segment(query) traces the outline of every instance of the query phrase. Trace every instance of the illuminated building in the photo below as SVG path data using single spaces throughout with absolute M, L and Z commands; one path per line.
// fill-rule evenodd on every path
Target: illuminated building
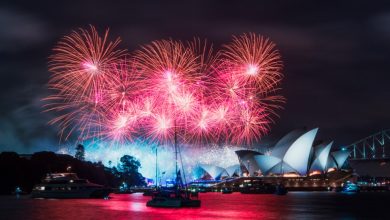
M 346 151 L 337 151 L 331 152 L 332 143 L 334 142 L 322 143 L 313 147 L 313 143 L 319 128 L 316 128 L 308 131 L 302 129 L 298 129 L 289 133 L 278 141 L 274 147 L 270 155 L 264 155 L 258 152 L 252 151 L 241 151 L 237 152 L 241 166 L 244 167 L 243 172 L 249 171 L 250 175 L 265 176 L 274 175 L 287 177 L 306 176 L 316 174 L 320 174 L 337 169 L 341 169 L 343 165 L 348 157 L 350 152 Z
M 183 160 L 183 168 L 186 173 L 186 180 L 190 182 L 196 180 L 211 180 L 218 181 L 227 178 L 231 178 L 243 176 L 268 176 L 299 177 L 319 175 L 339 170 L 343 165 L 348 157 L 350 152 L 345 150 L 336 151 L 332 150 L 333 142 L 324 142 L 317 144 L 313 144 L 318 131 L 318 128 L 310 130 L 300 129 L 294 130 L 283 137 L 271 148 L 269 153 L 264 153 L 254 150 L 249 150 L 236 146 L 223 146 L 213 145 L 201 147 L 184 147 L 182 152 Z M 102 144 L 98 145 L 86 145 L 86 159 L 94 161 L 102 161 L 105 165 L 115 166 L 119 161 L 120 157 L 126 154 L 132 155 L 139 160 L 142 165 L 140 169 L 140 173 L 147 178 L 152 178 L 156 176 L 155 152 L 155 146 L 140 143 L 138 144 L 114 146 L 109 149 Z M 160 146 L 158 152 L 158 182 L 163 184 L 174 175 L 175 168 L 173 164 L 167 162 L 175 159 L 170 146 Z
M 252 176 L 259 172 L 260 170 L 260 168 L 258 164 L 255 160 L 255 156 L 262 155 L 262 153 L 256 151 L 248 150 L 239 150 L 235 152 L 237 153 L 238 159 L 240 163 L 240 167 L 242 171 L 242 173 L 245 173 L 245 175 L 249 175 Z
M 229 175 L 228 173 L 224 168 L 217 166 L 213 165 L 201 164 L 196 168 L 198 170 L 196 171 L 195 172 L 195 178 L 200 179 L 207 179 L 220 180 L 230 176 Z

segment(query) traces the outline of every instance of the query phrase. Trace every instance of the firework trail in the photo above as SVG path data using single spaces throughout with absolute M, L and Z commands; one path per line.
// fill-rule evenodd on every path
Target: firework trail
M 99 101 L 99 94 L 104 85 L 106 80 L 111 77 L 111 65 L 116 63 L 125 54 L 125 50 L 120 50 L 116 48 L 120 42 L 119 38 L 112 42 L 107 42 L 108 30 L 106 30 L 103 38 L 99 36 L 95 28 L 91 26 L 89 31 L 81 29 L 77 32 L 75 31 L 58 42 L 57 46 L 53 49 L 54 53 L 50 58 L 49 69 L 53 74 L 49 82 L 49 88 L 57 91 L 71 101 L 79 100 L 80 97 L 96 97 L 95 102 Z
M 49 70 L 53 73 L 48 86 L 54 93 L 46 98 L 46 111 L 54 111 L 61 114 L 49 123 L 58 124 L 66 140 L 72 133 L 77 132 L 81 139 L 97 138 L 106 141 L 113 141 L 122 143 L 133 142 L 135 137 L 153 141 L 163 144 L 172 143 L 176 133 L 182 143 L 216 143 L 249 144 L 258 140 L 269 131 L 272 119 L 284 101 L 282 96 L 277 95 L 282 77 L 282 64 L 279 53 L 270 40 L 255 34 L 246 34 L 233 38 L 233 42 L 224 46 L 222 51 L 214 52 L 212 45 L 198 39 L 186 43 L 172 40 L 159 40 L 143 46 L 131 55 L 126 54 L 124 50 L 117 49 L 120 40 L 108 41 L 108 30 L 101 38 L 93 26 L 88 30 L 81 29 L 63 38 L 54 49 L 54 54 L 50 58 Z
M 125 50 L 120 50 L 116 48 L 120 42 L 119 38 L 112 42 L 107 42 L 108 30 L 106 30 L 103 38 L 99 36 L 95 28 L 91 25 L 89 30 L 80 29 L 63 38 L 53 50 L 54 54 L 50 57 L 49 70 L 53 73 L 48 85 L 49 89 L 53 91 L 52 95 L 46 98 L 47 104 L 45 105 L 46 111 L 54 111 L 62 113 L 62 115 L 50 121 L 50 124 L 59 123 L 61 136 L 65 133 L 65 139 L 67 139 L 71 133 L 77 130 L 83 139 L 89 139 L 99 132 L 99 128 L 95 126 L 101 124 L 101 120 L 104 116 L 105 110 L 103 106 L 104 96 L 102 92 L 105 88 L 107 80 L 112 77 L 111 66 L 118 62 L 121 57 L 125 55 Z
M 268 39 L 252 33 L 233 37 L 233 42 L 224 46 L 224 50 L 220 51 L 220 61 L 214 72 L 214 80 L 216 85 L 215 96 L 218 97 L 218 103 L 224 103 L 230 110 L 229 131 L 231 143 L 240 144 L 244 143 L 249 144 L 254 141 L 260 140 L 259 138 L 268 133 L 270 124 L 273 122 L 272 117 L 276 115 L 275 110 L 280 108 L 280 104 L 284 102 L 283 96 L 273 95 L 279 89 L 278 86 L 283 76 L 281 72 L 283 66 L 281 61 L 279 52 L 275 48 L 275 44 Z
M 145 75 L 145 87 L 144 92 L 145 96 L 159 103 L 155 108 L 149 122 L 145 127 L 149 127 L 149 136 L 153 139 L 165 142 L 172 141 L 174 133 L 178 132 L 184 140 L 188 140 L 186 132 L 190 130 L 194 125 L 192 123 L 199 111 L 200 106 L 202 102 L 204 79 L 202 72 L 200 71 L 203 66 L 197 62 L 198 57 L 192 49 L 186 47 L 183 43 L 171 40 L 163 40 L 161 41 L 155 41 L 148 45 L 142 47 L 141 50 L 136 51 L 135 56 L 139 64 L 140 68 Z
M 281 61 L 279 51 L 275 49 L 276 45 L 268 39 L 253 33 L 250 33 L 239 36 L 240 37 L 233 36 L 233 42 L 224 46 L 224 50 L 222 50 L 221 55 L 229 65 L 229 74 L 233 75 L 238 81 L 243 81 L 256 89 L 256 93 L 266 93 L 275 90 L 282 78 L 282 74 L 281 72 L 283 65 Z

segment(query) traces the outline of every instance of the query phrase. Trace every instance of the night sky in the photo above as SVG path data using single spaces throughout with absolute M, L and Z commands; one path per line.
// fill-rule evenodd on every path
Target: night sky
M 269 136 L 264 137 L 265 143 L 271 143 L 293 129 L 305 126 L 309 128 L 320 127 L 319 139 L 334 140 L 337 146 L 349 144 L 382 129 L 390 128 L 390 2 L 386 1 L 290 1 L 235 1 L 231 4 L 226 1 L 182 1 L 175 3 L 154 3 L 147 1 L 71 1 L 6 1 L 2 0 L 0 7 L 0 150 L 24 152 L 46 149 L 56 150 L 59 145 L 56 127 L 47 125 L 48 120 L 54 116 L 49 113 L 42 113 L 42 104 L 41 99 L 47 95 L 46 84 L 50 75 L 47 69 L 48 58 L 55 43 L 64 35 L 79 27 L 87 28 L 89 24 L 95 25 L 101 33 L 109 26 L 111 39 L 121 36 L 122 40 L 121 48 L 126 48 L 131 51 L 153 40 L 168 38 L 180 40 L 190 40 L 195 36 L 209 39 L 217 49 L 231 40 L 231 36 L 247 32 L 254 32 L 271 38 L 277 45 L 283 57 L 285 78 L 282 83 L 282 94 L 288 99 L 284 109 L 279 112 L 280 118 L 276 119 Z

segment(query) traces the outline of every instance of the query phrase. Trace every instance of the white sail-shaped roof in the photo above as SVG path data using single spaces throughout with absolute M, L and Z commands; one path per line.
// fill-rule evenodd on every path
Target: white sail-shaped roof
M 278 158 L 283 158 L 289 148 L 295 140 L 305 133 L 306 130 L 304 129 L 297 129 L 290 132 L 278 141 L 274 147 L 270 155 Z
M 337 168 L 337 165 L 333 157 L 334 156 L 329 155 L 328 157 L 327 164 L 326 168 L 328 169 L 331 168 Z
M 198 166 L 196 166 L 192 173 L 192 176 L 194 180 L 200 179 L 205 176 L 206 171 L 202 168 Z
M 269 170 L 282 161 L 280 160 L 282 159 L 273 156 L 263 155 L 256 155 L 255 157 L 254 155 L 255 162 L 256 160 L 257 165 L 260 169 L 260 170 L 263 175 L 267 174 Z
M 270 169 L 268 170 L 266 174 L 281 174 L 294 172 L 297 173 L 299 172 L 287 164 L 282 161 Z
M 252 175 L 256 172 L 260 170 L 259 166 L 258 168 L 257 162 L 254 160 L 254 156 L 258 155 L 262 155 L 262 153 L 256 151 L 248 150 L 237 150 L 236 153 L 239 159 L 240 165 L 248 171 L 250 175 Z
M 314 158 L 314 160 L 311 166 L 311 169 L 309 170 L 319 170 L 324 171 L 326 170 L 328 161 L 329 155 L 330 150 L 333 143 L 334 142 L 331 142 L 327 144 L 322 144 L 315 147 Z
M 310 154 L 313 142 L 315 137 L 318 130 L 318 128 L 315 128 L 305 133 L 298 138 L 293 143 L 288 149 L 286 153 L 283 158 L 283 162 L 286 163 L 294 169 L 301 175 L 305 175 L 307 174 L 309 158 L 310 158 Z
M 336 163 L 338 168 L 340 169 L 343 165 L 347 159 L 350 154 L 350 152 L 348 151 L 334 151 L 336 152 L 332 152 L 331 154 L 333 157 Z
M 235 175 L 240 175 L 240 166 L 241 165 L 238 164 L 230 166 L 225 169 L 229 176 L 231 177 Z
M 227 176 L 228 175 L 225 169 L 221 167 L 215 166 L 214 165 L 200 164 L 199 166 L 204 170 L 214 179 L 219 179 L 223 176 Z
M 329 143 L 323 142 L 322 143 L 317 145 L 313 147 L 314 152 L 313 155 L 313 160 L 319 156 L 320 154 L 325 148 L 328 144 Z

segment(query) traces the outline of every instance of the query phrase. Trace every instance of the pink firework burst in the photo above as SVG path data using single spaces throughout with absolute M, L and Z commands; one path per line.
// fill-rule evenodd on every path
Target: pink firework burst
M 144 96 L 154 100 L 157 105 L 151 119 L 150 130 L 150 136 L 163 142 L 172 141 L 174 132 L 180 131 L 187 128 L 194 114 L 198 107 L 199 101 L 199 93 L 201 85 L 202 77 L 198 70 L 200 66 L 196 61 L 197 57 L 191 49 L 187 48 L 180 42 L 169 40 L 153 41 L 150 45 L 143 46 L 141 50 L 136 51 L 136 59 L 139 63 L 139 67 L 145 75 L 145 81 Z
M 104 95 L 104 104 L 106 109 L 117 108 L 121 109 L 125 111 L 128 107 L 128 106 L 133 104 L 142 94 L 140 91 L 142 88 L 143 81 L 141 73 L 136 67 L 135 61 L 127 59 L 123 59 L 111 65 L 110 72 L 110 77 L 106 78 L 104 84 L 105 84 L 104 88 L 100 90 Z
M 234 35 L 232 43 L 225 45 L 224 51 L 222 49 L 221 55 L 229 64 L 229 72 L 237 78 L 250 84 L 254 85 L 258 93 L 273 91 L 281 80 L 283 76 L 281 72 L 283 65 L 281 61 L 281 56 L 274 43 L 267 38 L 253 33 L 245 34 L 237 37 Z
M 105 114 L 106 118 L 103 121 L 101 132 L 99 135 L 103 140 L 107 140 L 109 141 L 113 140 L 117 142 L 124 143 L 132 141 L 135 134 L 137 134 L 137 129 L 136 129 L 139 125 L 139 113 L 137 107 L 133 105 L 127 105 L 125 110 L 122 106 L 108 110 Z
M 88 97 L 94 95 L 102 89 L 107 78 L 111 77 L 111 65 L 116 63 L 124 54 L 126 50 L 122 50 L 116 49 L 120 42 L 119 38 L 112 42 L 108 42 L 108 29 L 101 38 L 94 27 L 90 25 L 90 30 L 79 29 L 79 31 L 74 31 L 69 35 L 64 37 L 53 50 L 54 54 L 50 58 L 49 69 L 53 74 L 49 82 L 49 87 L 66 96 L 67 99 L 74 100 L 78 100 L 81 94 Z
M 55 52 L 50 58 L 49 69 L 53 74 L 49 82 L 48 87 L 52 90 L 54 94 L 44 99 L 47 103 L 44 107 L 49 111 L 61 112 L 62 115 L 50 121 L 50 123 L 59 123 L 61 136 L 64 134 L 66 140 L 72 132 L 77 130 L 82 138 L 89 138 L 99 132 L 99 128 L 95 127 L 96 124 L 101 124 L 100 120 L 104 117 L 105 110 L 103 106 L 104 102 L 104 94 L 102 91 L 106 86 L 107 79 L 111 77 L 112 72 L 110 67 L 120 59 L 125 54 L 125 50 L 116 49 L 120 41 L 119 38 L 112 42 L 108 42 L 108 29 L 105 33 L 103 38 L 99 36 L 95 28 L 91 25 L 89 30 L 79 29 L 79 31 L 74 31 L 69 35 L 64 37 L 53 50 Z
M 284 97 L 277 95 L 282 77 L 282 64 L 279 53 L 271 41 L 259 35 L 247 34 L 237 37 L 220 52 L 214 53 L 211 45 L 198 39 L 185 43 L 172 40 L 159 40 L 143 46 L 132 55 L 125 56 L 125 51 L 116 49 L 120 39 L 108 43 L 107 32 L 101 38 L 92 26 L 90 31 L 81 29 L 62 39 L 54 50 L 55 54 L 51 56 L 50 69 L 53 73 L 48 86 L 55 93 L 45 99 L 49 103 L 45 105 L 47 111 L 58 111 L 61 115 L 50 122 L 60 124 L 62 134 L 67 130 L 66 139 L 76 129 L 82 138 L 98 138 L 120 142 L 129 142 L 138 137 L 164 143 L 173 142 L 176 134 L 182 142 L 190 143 L 211 142 L 227 142 L 237 144 L 249 144 L 258 140 L 270 130 L 272 119 L 284 101 Z

